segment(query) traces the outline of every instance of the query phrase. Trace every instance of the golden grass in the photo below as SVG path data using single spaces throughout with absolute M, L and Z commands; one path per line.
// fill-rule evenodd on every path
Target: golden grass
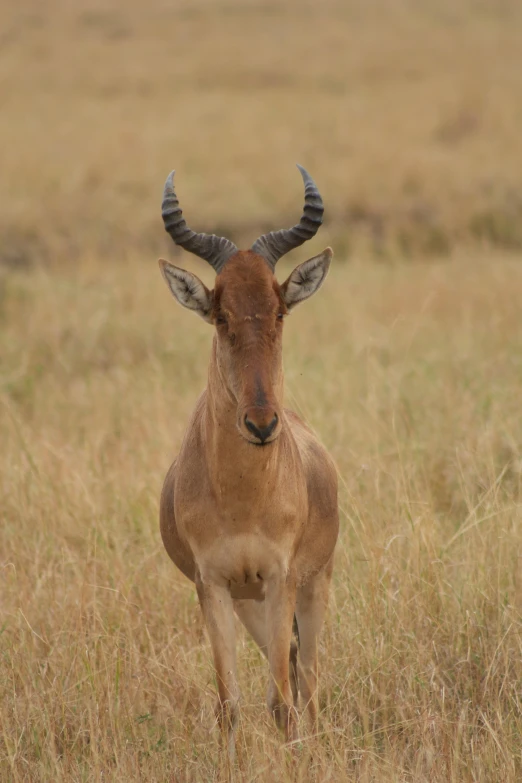
M 332 240 L 345 251 L 363 248 L 379 255 L 447 252 L 457 245 L 475 242 L 522 248 L 522 46 L 522 4 L 517 0 L 396 0 L 338 0 L 273 2 L 253 0 L 182 0 L 173 4 L 159 0 L 82 0 L 78 2 L 5 0 L 0 9 L 0 204 L 0 255 L 7 261 L 28 263 L 35 257 L 74 259 L 87 248 L 113 258 L 125 257 L 137 245 L 156 253 L 163 239 L 158 204 L 166 174 L 176 167 L 180 197 L 195 227 L 227 231 L 242 241 L 253 241 L 260 230 L 298 218 L 302 191 L 295 161 L 309 167 L 324 194 Z
M 336 253 L 330 277 L 318 296 L 297 310 L 285 327 L 288 403 L 306 416 L 336 458 L 340 474 L 342 522 L 330 612 L 322 642 L 321 725 L 292 766 L 265 709 L 266 664 L 239 629 L 242 706 L 236 779 L 243 781 L 311 780 L 320 783 L 518 783 L 522 778 L 521 490 L 522 276 L 520 257 L 481 247 L 522 248 L 522 5 L 516 0 L 269 2 L 65 0 L 9 2 L 0 6 L 0 780 L 29 783 L 92 781 L 223 781 L 213 716 L 214 678 L 210 653 L 194 591 L 168 560 L 160 541 L 157 518 L 160 487 L 198 393 L 205 384 L 211 329 L 170 301 L 155 260 L 168 244 L 158 215 L 162 184 L 170 168 L 177 167 L 179 196 L 194 228 L 227 232 L 242 242 L 298 218 L 303 193 L 294 161 L 307 165 L 324 193 L 328 221 L 318 237 L 293 260 L 332 244 Z M 181 261 L 210 282 L 209 269 L 183 255 Z M 370 253 L 390 264 L 343 263 Z M 434 256 L 431 264 L 400 264 L 398 258 Z
M 342 530 L 338 548 L 331 608 L 320 651 L 322 716 L 319 735 L 308 740 L 293 773 L 265 709 L 266 665 L 250 641 L 239 631 L 239 666 L 243 696 L 237 780 L 384 781 L 514 783 L 522 777 L 521 492 L 522 269 L 518 258 L 464 258 L 430 266 L 334 264 L 325 288 L 291 317 L 285 328 L 288 402 L 306 415 L 337 459 L 341 484 Z M 213 729 L 214 677 L 209 648 L 193 588 L 171 565 L 159 539 L 157 512 L 161 483 L 205 376 L 212 329 L 171 301 L 153 259 L 130 258 L 125 266 L 87 260 L 73 268 L 5 273 L 2 282 L 0 464 L 1 545 L 0 780 L 22 781 L 221 781 L 217 731 Z M 208 281 L 211 275 L 197 262 L 192 266 Z

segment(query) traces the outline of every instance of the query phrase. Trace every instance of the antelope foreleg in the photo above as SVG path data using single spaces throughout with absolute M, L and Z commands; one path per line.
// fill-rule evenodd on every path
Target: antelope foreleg
M 234 602 L 234 608 L 238 617 L 259 647 L 263 655 L 268 659 L 268 639 L 265 600 L 260 601 L 249 599 L 236 599 Z M 291 687 L 293 696 L 294 706 L 298 707 L 298 697 L 297 654 L 298 650 L 296 641 L 292 640 L 291 642 L 289 659 Z
M 294 706 L 294 697 L 292 685 L 292 679 L 293 673 L 290 669 L 290 656 L 292 637 L 292 626 L 295 607 L 296 594 L 295 581 L 293 577 L 289 577 L 285 580 L 277 580 L 268 585 L 265 598 L 268 648 L 268 655 L 271 677 L 271 682 L 268 693 L 268 706 L 275 719 L 278 726 L 284 730 L 286 739 L 290 741 L 296 740 L 298 736 L 297 727 L 297 712 Z
M 198 578 L 196 582 L 197 590 L 211 644 L 217 680 L 218 694 L 218 700 L 216 712 L 223 738 L 227 743 L 229 758 L 233 758 L 235 751 L 234 732 L 238 717 L 239 688 L 237 682 L 235 632 L 233 607 L 232 600 L 228 587 L 212 584 L 205 584 Z

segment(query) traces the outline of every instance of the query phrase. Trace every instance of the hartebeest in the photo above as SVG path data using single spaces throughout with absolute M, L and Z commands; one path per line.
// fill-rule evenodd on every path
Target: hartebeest
M 177 458 L 167 473 L 161 499 L 160 521 L 163 544 L 174 563 L 196 586 L 214 657 L 219 695 L 217 713 L 232 752 L 239 697 L 236 670 L 234 610 L 268 659 L 271 675 L 267 704 L 289 741 L 297 738 L 296 708 L 299 691 L 314 723 L 317 715 L 317 647 L 326 607 L 338 529 L 337 478 L 333 460 L 296 413 L 283 407 L 282 333 L 284 317 L 319 288 L 328 272 L 333 250 L 329 249 L 297 266 L 281 286 L 273 274 L 279 258 L 315 235 L 322 222 L 324 204 L 310 175 L 299 166 L 305 185 L 305 211 L 296 227 L 262 235 L 248 251 L 240 251 L 230 240 L 189 230 L 174 190 L 173 171 L 166 181 L 162 207 L 164 226 L 176 244 L 208 261 L 218 274 L 212 292 L 193 274 L 161 259 L 162 274 L 177 301 L 215 326 L 207 386 L 197 403 Z M 292 637 L 293 619 L 297 626 L 299 645 L 298 661 Z

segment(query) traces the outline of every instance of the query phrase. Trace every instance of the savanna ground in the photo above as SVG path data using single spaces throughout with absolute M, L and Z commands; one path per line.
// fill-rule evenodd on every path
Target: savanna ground
M 341 529 L 330 609 L 320 649 L 322 712 L 319 733 L 307 739 L 293 766 L 264 707 L 267 667 L 248 637 L 238 628 L 239 667 L 243 697 L 236 778 L 244 783 L 286 780 L 380 783 L 514 783 L 522 779 L 522 420 L 520 414 L 522 375 L 522 8 L 518 2 L 301 2 L 71 3 L 3 2 L 0 20 L 0 781 L 37 783 L 51 781 L 222 781 L 213 712 L 215 675 L 194 589 L 173 568 L 160 543 L 157 518 L 161 482 L 204 381 L 212 329 L 175 305 L 160 277 L 155 258 L 172 250 L 163 235 L 158 205 L 165 176 L 175 165 L 181 201 L 195 228 L 227 232 L 238 241 L 251 241 L 261 230 L 289 225 L 298 217 L 303 195 L 294 161 L 306 164 L 322 189 L 327 208 L 326 226 L 293 263 L 331 243 L 337 253 L 321 293 L 293 313 L 285 325 L 286 401 L 305 416 L 337 459 L 340 483 Z M 203 263 L 178 255 L 209 284 L 213 277 Z

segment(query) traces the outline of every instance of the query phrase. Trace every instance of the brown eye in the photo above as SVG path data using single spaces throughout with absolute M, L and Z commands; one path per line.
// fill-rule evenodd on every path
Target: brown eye
M 277 315 L 277 320 L 279 321 L 283 321 L 284 317 L 284 313 L 280 312 Z
M 216 325 L 226 325 L 227 322 L 225 317 L 221 314 L 218 314 L 216 317 Z

